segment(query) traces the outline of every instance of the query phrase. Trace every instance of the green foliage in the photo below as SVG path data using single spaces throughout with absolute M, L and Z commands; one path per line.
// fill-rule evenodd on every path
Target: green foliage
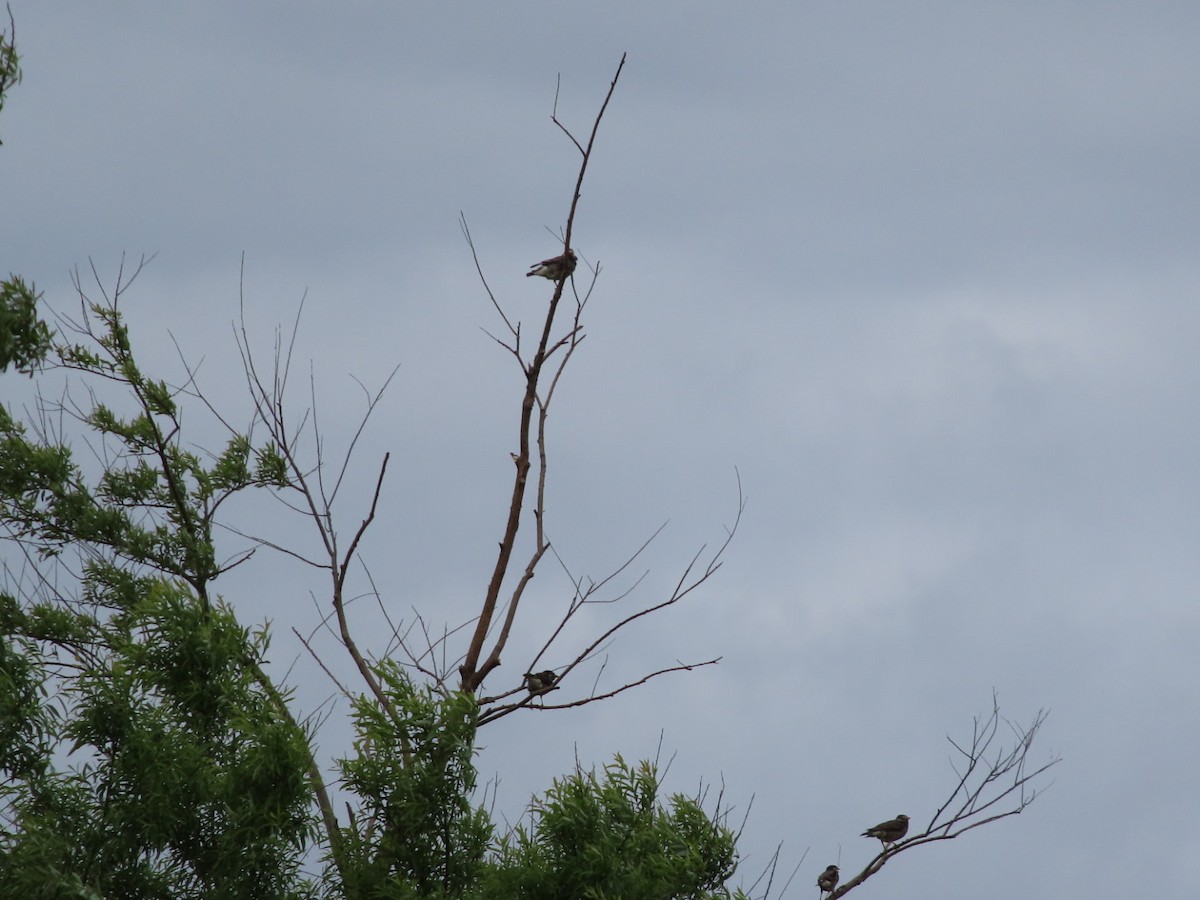
M 503 841 L 482 897 L 518 897 L 533 900 L 611 900 L 630 897 L 642 900 L 673 900 L 677 898 L 723 898 L 733 896 L 721 886 L 733 873 L 737 860 L 733 832 L 705 813 L 698 799 L 675 794 L 666 808 L 658 802 L 660 781 L 656 767 L 645 761 L 635 768 L 618 758 L 604 769 L 602 780 L 594 771 L 580 772 L 554 782 L 543 800 L 534 804 L 534 831 L 519 828 L 514 838 Z
M 67 549 L 80 560 L 76 597 L 0 595 L 0 810 L 7 824 L 0 838 L 0 897 L 297 897 L 315 893 L 298 871 L 314 833 L 310 737 L 288 714 L 285 695 L 272 685 L 258 665 L 267 637 L 250 635 L 229 608 L 208 598 L 208 585 L 219 574 L 212 535 L 214 513 L 226 498 L 249 487 L 280 484 L 278 452 L 271 447 L 255 452 L 247 436 L 235 435 L 206 466 L 198 454 L 183 449 L 175 396 L 165 383 L 144 377 L 132 357 L 127 332 L 116 308 L 93 306 L 102 328 L 93 346 L 58 347 L 58 363 L 125 386 L 134 411 L 123 415 L 99 402 L 77 416 L 95 446 L 105 447 L 105 468 L 90 479 L 66 441 L 28 428 L 0 405 L 0 526 L 34 558 L 53 562 Z
M 19 276 L 10 276 L 8 280 L 0 281 L 0 372 L 4 372 L 11 366 L 32 377 L 34 371 L 45 359 L 51 348 L 53 335 L 48 325 L 37 316 L 36 306 L 40 297 L 32 285 L 27 285 Z M 0 69 L 4 65 L 0 59 Z
M 305 734 L 280 715 L 273 699 L 257 682 L 252 661 L 263 651 L 262 639 L 252 639 L 227 608 L 205 608 L 185 586 L 157 576 L 131 579 L 103 564 L 96 564 L 91 578 L 126 584 L 135 599 L 102 620 L 82 613 L 71 628 L 64 606 L 39 604 L 24 612 L 8 597 L 3 607 L 5 631 L 0 649 L 0 680 L 17 688 L 5 704 L 16 738 L 5 729 L 0 767 L 6 778 L 0 796 L 15 827 L 0 839 L 0 897 L 79 895 L 84 886 L 98 896 L 151 897 L 298 897 L 296 871 L 312 831 L 310 791 L 304 774 L 308 751 Z M 74 652 L 79 671 L 66 678 L 37 647 L 53 638 Z M 53 710 L 31 676 L 57 687 Z
M 127 387 L 134 402 L 132 412 L 124 415 L 97 401 L 81 422 L 101 438 L 115 442 L 109 464 L 96 483 L 89 486 L 66 445 L 27 441 L 25 428 L 0 406 L 0 492 L 13 507 L 4 516 L 19 537 L 33 538 L 43 556 L 58 554 L 64 545 L 83 542 L 105 548 L 130 563 L 151 566 L 165 574 L 185 580 L 206 603 L 208 583 L 219 574 L 213 548 L 212 527 L 216 511 L 232 494 L 254 486 L 287 487 L 286 466 L 274 444 L 255 449 L 246 435 L 233 434 L 221 454 L 207 467 L 198 455 L 181 447 L 182 428 L 173 391 L 163 382 L 145 377 L 134 359 L 123 318 L 114 306 L 92 305 L 98 326 L 94 344 L 57 347 L 59 364 L 94 377 L 119 381 Z
M 51 349 L 52 334 L 47 324 L 36 316 L 36 306 L 39 296 L 32 284 L 28 285 L 19 277 L 11 275 L 8 280 L 0 281 L 0 374 L 12 366 L 30 375 Z M 8 31 L 0 31 L 0 112 L 3 109 L 9 89 L 21 81 L 22 72 L 15 42 L 15 27 L 10 11 Z
M 37 781 L 46 774 L 55 718 L 53 712 L 46 704 L 46 675 L 31 640 L 14 636 L 18 625 L 24 618 L 16 599 L 6 594 L 0 594 L 0 764 L 17 779 Z
M 8 89 L 21 81 L 22 75 L 19 56 L 16 49 L 15 38 L 15 26 L 10 9 L 9 14 L 9 30 L 0 32 L 0 110 L 2 112 Z M 1 372 L 4 366 L 0 366 Z
M 361 798 L 361 808 L 350 828 L 343 830 L 347 861 L 343 876 L 347 898 L 428 898 L 461 897 L 478 878 L 493 829 L 487 814 L 471 805 L 477 778 L 473 762 L 477 707 L 473 696 L 458 692 L 442 698 L 427 688 L 414 686 L 405 673 L 388 660 L 376 668 L 386 701 L 361 696 L 354 705 L 358 755 L 340 762 L 345 786 Z

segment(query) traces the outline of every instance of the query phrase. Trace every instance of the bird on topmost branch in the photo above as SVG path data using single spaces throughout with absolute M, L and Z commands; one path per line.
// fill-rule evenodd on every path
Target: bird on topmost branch
M 572 274 L 576 266 L 577 258 L 573 250 L 568 250 L 564 254 L 535 263 L 530 267 L 530 271 L 526 273 L 527 277 L 537 275 L 553 281 L 561 281 Z

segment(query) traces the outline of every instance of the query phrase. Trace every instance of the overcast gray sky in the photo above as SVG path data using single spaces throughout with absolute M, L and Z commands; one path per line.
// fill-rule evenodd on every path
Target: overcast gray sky
M 521 373 L 481 331 L 501 326 L 478 282 L 456 218 L 465 212 L 489 279 L 508 312 L 533 327 L 551 289 L 524 268 L 557 249 L 578 157 L 548 118 L 561 72 L 560 115 L 581 134 L 589 125 L 623 51 L 630 57 L 601 132 L 576 224 L 576 248 L 604 268 L 585 321 L 588 337 L 563 382 L 552 419 L 551 539 L 577 576 L 603 577 L 663 521 L 671 522 L 644 560 L 651 573 L 633 602 L 657 599 L 700 545 L 719 543 L 734 514 L 739 470 L 748 506 L 723 570 L 685 606 L 646 622 L 613 647 L 602 687 L 624 674 L 719 655 L 723 662 L 575 712 L 514 715 L 483 731 L 482 777 L 501 773 L 498 807 L 510 820 L 577 757 L 589 764 L 675 752 L 668 789 L 724 778 L 726 800 L 755 803 L 742 847 L 752 877 L 781 840 L 786 868 L 810 851 L 789 896 L 806 896 L 828 862 L 856 872 L 875 849 L 858 832 L 901 811 L 926 821 L 955 783 L 944 735 L 964 736 L 997 691 L 1004 713 L 1022 722 L 1051 709 L 1034 758 L 1062 757 L 1051 789 L 1021 816 L 899 858 L 855 896 L 1089 897 L 1200 893 L 1196 846 L 1200 545 L 1200 256 L 1200 5 L 1191 2 L 881 3 L 96 4 L 14 0 L 25 77 L 0 118 L 0 269 L 33 279 L 56 309 L 72 304 L 69 271 L 92 260 L 110 283 L 121 255 L 158 254 L 124 300 L 146 363 L 181 381 L 172 334 L 213 396 L 240 415 L 239 366 L 231 338 L 243 253 L 248 314 L 262 353 L 307 291 L 298 355 L 314 362 L 326 431 L 336 438 L 362 409 L 362 391 L 401 367 L 367 435 L 343 523 L 358 522 L 382 452 L 394 454 L 381 515 L 363 551 L 390 609 L 456 625 L 484 590 L 508 499 Z M 297 655 L 289 627 L 311 628 L 323 585 L 286 560 L 260 558 L 224 587 L 250 620 L 274 619 L 279 671 Z M 527 605 L 526 630 L 489 686 L 514 687 L 536 641 L 570 594 L 567 582 L 547 567 Z M 311 708 L 332 690 L 304 658 L 293 674 Z M 588 692 L 595 670 L 562 688 L 564 700 Z M 322 743 L 332 753 L 345 737 L 331 722 Z M 566 663 L 579 634 L 543 662 Z

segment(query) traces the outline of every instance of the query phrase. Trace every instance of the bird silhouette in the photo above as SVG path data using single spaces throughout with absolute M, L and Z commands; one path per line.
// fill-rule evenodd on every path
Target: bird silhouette
M 908 831 L 909 816 L 900 813 L 896 818 L 883 822 L 864 831 L 861 836 L 876 838 L 880 840 L 886 849 L 887 844 L 894 844 L 904 837 Z
M 835 865 L 829 865 L 818 878 L 816 884 L 822 892 L 832 892 L 835 888 L 839 879 L 839 868 Z
M 526 273 L 527 277 L 537 275 L 553 281 L 560 281 L 572 274 L 576 266 L 577 258 L 573 250 L 567 250 L 565 254 L 543 260 L 530 266 L 530 271 Z
M 536 673 L 524 673 L 524 687 L 533 695 L 538 696 L 557 689 L 556 683 L 559 677 L 551 669 Z

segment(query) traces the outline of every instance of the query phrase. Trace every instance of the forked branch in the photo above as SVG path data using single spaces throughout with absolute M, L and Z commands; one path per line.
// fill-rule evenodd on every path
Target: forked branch
M 737 510 L 733 525 L 728 528 L 725 539 L 707 561 L 701 564 L 706 548 L 702 546 L 680 575 L 670 593 L 663 599 L 625 615 L 583 647 L 557 675 L 559 682 L 579 666 L 601 654 L 618 633 L 643 618 L 677 604 L 709 580 L 721 567 L 724 554 L 736 534 L 745 505 L 739 474 Z M 617 576 L 631 565 L 662 530 L 661 528 L 612 573 L 598 582 L 589 583 L 586 587 L 577 579 L 575 594 L 558 624 L 534 659 L 534 665 L 546 653 L 568 624 L 587 604 L 605 603 L 623 599 L 631 590 L 610 599 L 601 599 L 599 593 Z M 593 690 L 585 697 L 553 704 L 542 704 L 541 708 L 551 709 L 574 707 L 606 699 L 643 684 L 656 677 L 673 672 L 685 671 L 716 664 L 720 657 L 699 662 L 679 663 L 655 671 L 604 691 Z M 515 693 L 511 691 L 500 696 L 481 698 L 480 705 L 485 708 L 480 717 L 480 725 L 500 718 L 528 705 L 531 698 L 495 705 Z
M 975 719 L 970 742 L 960 742 L 948 737 L 957 762 L 951 762 L 958 779 L 954 789 L 933 815 L 923 830 L 887 845 L 854 877 L 838 886 L 826 899 L 833 900 L 845 895 L 882 869 L 887 861 L 901 853 L 926 844 L 953 839 L 969 831 L 1020 814 L 1049 786 L 1039 786 L 1034 783 L 1060 760 L 1057 756 L 1034 768 L 1029 758 L 1032 745 L 1047 716 L 1046 710 L 1039 710 L 1029 726 L 1020 726 L 1000 716 L 998 700 L 993 695 L 993 708 L 986 720 Z M 1000 736 L 1001 726 L 1007 729 L 1015 740 L 1011 747 L 1005 747 Z
M 543 534 L 522 578 L 522 584 L 509 600 L 505 621 L 491 647 L 486 647 L 488 636 L 501 609 L 500 596 L 510 567 L 518 533 L 526 511 L 525 500 L 534 443 L 534 411 L 539 405 L 539 388 L 547 360 L 557 347 L 566 345 L 551 341 L 558 307 L 570 273 L 566 271 L 556 282 L 544 320 L 539 341 L 531 359 L 523 363 L 526 383 L 521 405 L 518 434 L 519 446 L 514 458 L 515 472 L 508 511 L 497 557 L 471 641 L 459 670 L 463 690 L 475 694 L 488 674 L 500 663 L 500 655 L 515 619 L 523 585 L 528 583 L 545 551 Z M 567 132 L 582 155 L 563 236 L 563 255 L 571 252 L 571 241 L 583 183 L 601 121 L 618 82 L 625 60 L 623 55 L 595 121 L 585 147 Z M 511 334 L 519 337 L 519 333 L 505 317 Z M 556 110 L 553 119 L 560 129 L 567 131 L 558 121 Z M 534 515 L 541 520 L 540 500 Z M 578 321 L 569 334 L 578 335 Z M 511 349 L 519 356 L 519 342 Z M 577 316 L 583 305 L 577 304 Z

